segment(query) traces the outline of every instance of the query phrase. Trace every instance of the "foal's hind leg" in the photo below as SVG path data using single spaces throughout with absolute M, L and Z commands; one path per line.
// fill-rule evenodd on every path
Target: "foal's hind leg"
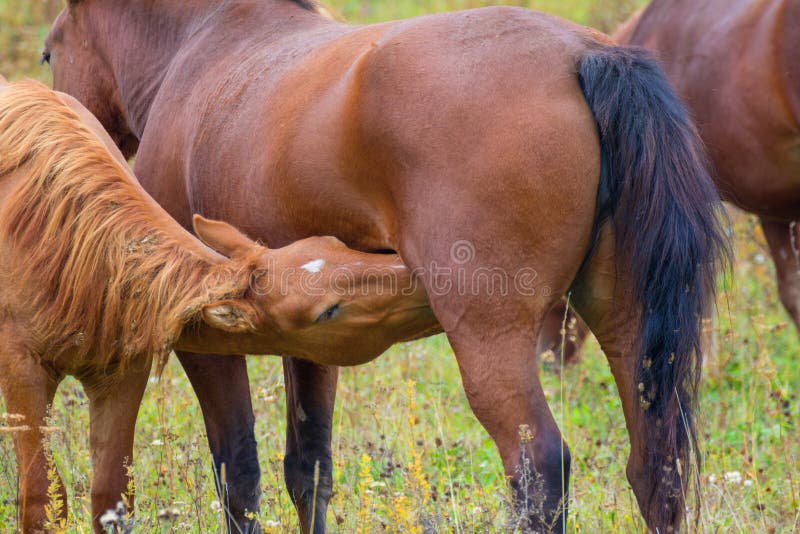
M 37 532 L 44 528 L 46 519 L 45 508 L 48 503 L 48 488 L 51 482 L 47 474 L 48 467 L 44 449 L 45 434 L 41 430 L 45 423 L 48 409 L 52 402 L 58 385 L 62 377 L 40 365 L 37 358 L 28 352 L 2 343 L 0 347 L 0 385 L 8 413 L 22 415 L 24 419 L 11 423 L 20 429 L 13 434 L 19 474 L 19 521 L 22 532 Z M 52 482 L 56 484 L 63 504 L 60 513 L 60 518 L 66 518 L 66 494 L 58 474 Z
M 800 221 L 793 225 L 760 219 L 775 265 L 779 293 L 781 301 L 791 317 L 797 329 L 800 330 Z
M 99 521 L 101 515 L 121 501 L 127 501 L 128 509 L 133 509 L 133 494 L 128 492 L 129 479 L 127 466 L 132 464 L 134 430 L 136 419 L 149 375 L 150 366 L 146 365 L 144 369 L 132 369 L 127 371 L 111 383 L 106 379 L 95 377 L 83 377 L 81 380 L 89 400 L 90 410 L 90 445 L 93 468 L 91 490 L 92 521 L 95 532 L 104 533 Z

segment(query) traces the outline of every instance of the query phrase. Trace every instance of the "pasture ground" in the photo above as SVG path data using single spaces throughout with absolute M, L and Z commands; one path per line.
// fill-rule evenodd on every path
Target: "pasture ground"
M 501 463 L 490 439 L 471 413 L 461 387 L 456 363 L 445 339 L 441 336 L 395 347 L 369 366 L 341 370 L 334 436 L 335 490 L 327 519 L 334 532 L 486 532 L 502 530 L 507 523 L 507 500 Z M 700 414 L 704 466 L 698 490 L 702 501 L 699 530 L 703 532 L 796 532 L 800 527 L 800 463 L 798 336 L 778 302 L 771 265 L 764 241 L 752 218 L 735 215 L 736 261 L 732 278 L 722 284 L 718 323 L 719 355 L 706 365 Z M 152 380 L 139 416 L 133 469 L 137 491 L 136 532 L 219 532 L 223 515 L 216 495 L 200 411 L 184 374 L 173 359 L 159 381 Z M 562 369 L 555 362 L 540 370 L 550 404 L 574 456 L 569 530 L 577 532 L 643 532 L 643 524 L 623 472 L 628 446 L 619 400 L 609 370 L 595 342 L 591 342 L 581 364 Z M 268 532 L 296 531 L 296 516 L 283 484 L 284 396 L 280 359 L 264 357 L 249 360 L 262 474 L 263 499 L 259 515 Z M 52 424 L 59 429 L 51 438 L 54 461 L 64 477 L 70 509 L 66 532 L 89 532 L 89 495 L 88 412 L 85 397 L 76 381 L 69 379 L 61 387 L 52 414 Z M 0 72 L 13 79 L 30 75 L 48 81 L 47 69 L 35 63 L 49 22 L 60 8 L 60 1 L 0 0 Z M 330 3 L 352 22 L 368 22 L 489 4 L 478 0 L 373 1 L 339 0 Z M 634 0 L 543 0 L 506 2 L 541 9 L 608 30 L 641 2 Z M 10 436 L 0 428 L 0 532 L 11 532 L 16 524 L 16 468 Z

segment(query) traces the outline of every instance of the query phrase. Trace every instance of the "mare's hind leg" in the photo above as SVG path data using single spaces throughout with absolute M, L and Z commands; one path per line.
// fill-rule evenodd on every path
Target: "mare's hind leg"
M 609 227 L 605 226 L 602 231 L 601 238 L 587 267 L 582 275 L 573 285 L 571 302 L 594 334 L 606 356 L 620 395 L 631 447 L 626 470 L 627 476 L 646 521 L 651 528 L 656 526 L 648 515 L 648 503 L 652 486 L 652 477 L 659 475 L 647 472 L 644 449 L 644 433 L 649 431 L 640 402 L 640 394 L 637 382 L 638 356 L 631 350 L 639 334 L 638 309 L 629 289 L 634 285 L 623 272 L 616 272 L 614 246 Z
M 464 388 L 472 410 L 494 441 L 499 450 L 506 474 L 510 478 L 516 509 L 514 526 L 525 532 L 562 532 L 565 520 L 570 468 L 570 454 L 547 404 L 538 376 L 535 332 L 547 306 L 534 312 L 529 306 L 515 305 L 510 298 L 502 307 L 475 302 L 452 329 L 446 331 L 457 358 Z
M 47 474 L 48 467 L 43 442 L 45 435 L 41 430 L 45 423 L 48 409 L 52 402 L 58 385 L 62 377 L 41 365 L 34 355 L 17 347 L 12 347 L 7 340 L 0 343 L 0 385 L 8 413 L 22 415 L 24 419 L 11 423 L 20 429 L 12 433 L 19 472 L 19 524 L 23 533 L 43 531 L 46 521 L 45 508 L 49 502 L 48 495 L 49 480 Z M 56 474 L 59 491 L 63 505 L 60 518 L 66 518 L 66 494 L 63 484 Z
M 770 221 L 761 219 L 761 223 L 775 264 L 779 294 L 782 303 L 788 312 L 798 330 L 800 330 L 800 221 L 795 225 Z
M 110 383 L 106 377 L 82 377 L 81 380 L 89 400 L 90 412 L 90 445 L 93 468 L 91 490 L 91 503 L 93 528 L 98 534 L 104 532 L 99 521 L 103 513 L 114 508 L 119 501 L 127 502 L 129 509 L 133 509 L 133 495 L 128 492 L 129 480 L 127 467 L 132 464 L 134 429 L 139 408 L 147 383 L 151 367 L 147 365 L 143 368 L 129 369 L 117 379 Z

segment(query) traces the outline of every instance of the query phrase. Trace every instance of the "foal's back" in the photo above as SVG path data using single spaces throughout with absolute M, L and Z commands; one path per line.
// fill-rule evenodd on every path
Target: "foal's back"
M 800 30 L 800 2 L 793 0 L 771 0 L 756 2 L 748 0 L 655 0 L 629 25 L 623 27 L 615 37 L 629 44 L 640 45 L 655 51 L 673 83 L 689 105 L 715 164 L 720 191 L 727 199 L 758 215 L 789 219 L 796 217 L 800 198 Z

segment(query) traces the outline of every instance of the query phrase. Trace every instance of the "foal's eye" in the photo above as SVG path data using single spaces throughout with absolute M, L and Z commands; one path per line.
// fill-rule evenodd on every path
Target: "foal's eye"
M 48 63 L 49 65 L 51 57 L 51 53 L 47 50 L 43 50 L 40 60 L 40 64 Z
M 329 320 L 335 316 L 339 310 L 340 307 L 339 304 L 335 304 L 327 309 L 316 318 L 316 323 L 321 323 L 321 322 Z

